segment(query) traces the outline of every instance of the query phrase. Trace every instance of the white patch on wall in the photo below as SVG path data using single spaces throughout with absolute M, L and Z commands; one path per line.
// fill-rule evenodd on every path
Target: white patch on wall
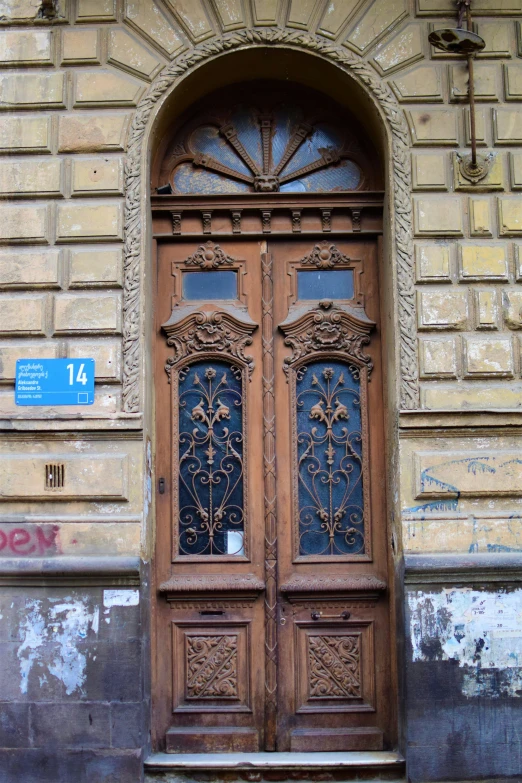
M 103 601 L 104 607 L 109 608 L 116 606 L 126 607 L 127 606 L 137 606 L 139 603 L 139 590 L 130 590 L 104 590 L 103 597 Z
M 411 591 L 408 595 L 408 603 L 411 617 L 410 629 L 414 661 L 455 660 L 468 670 L 464 673 L 462 690 L 465 696 L 487 695 L 492 697 L 503 695 L 520 696 L 522 692 L 522 589 L 510 591 L 487 592 L 465 588 L 445 588 L 438 592 Z M 503 673 L 502 678 L 496 674 L 500 669 Z
M 56 604 L 43 612 L 41 600 L 29 600 L 20 627 L 22 641 L 17 651 L 20 664 L 20 689 L 22 693 L 27 693 L 30 672 L 34 666 L 40 668 L 40 683 L 48 681 L 46 674 L 54 676 L 64 684 L 66 694 L 70 695 L 76 691 L 83 693 L 83 686 L 86 676 L 86 655 L 78 649 L 78 643 L 87 637 L 89 627 L 96 635 L 99 627 L 99 608 L 90 613 L 87 599 L 75 599 L 67 598 L 62 602 Z

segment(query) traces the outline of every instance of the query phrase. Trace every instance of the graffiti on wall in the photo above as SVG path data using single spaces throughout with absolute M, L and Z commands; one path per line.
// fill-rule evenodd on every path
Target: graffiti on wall
M 59 526 L 54 524 L 34 525 L 19 525 L 5 524 L 0 526 L 0 557 L 25 556 L 39 557 L 60 554 L 59 535 Z
M 445 588 L 438 592 L 412 591 L 407 595 L 410 615 L 410 632 L 413 651 L 413 661 L 455 660 L 464 669 L 462 691 L 465 696 L 486 695 L 492 697 L 506 695 L 522 697 L 522 590 L 488 592 L 466 588 Z

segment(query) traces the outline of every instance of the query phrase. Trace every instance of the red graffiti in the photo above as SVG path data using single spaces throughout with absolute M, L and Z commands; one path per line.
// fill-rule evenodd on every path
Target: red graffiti
M 0 556 L 19 555 L 25 556 L 34 555 L 32 556 L 55 554 L 60 554 L 58 538 L 59 525 L 25 525 L 21 527 L 13 527 L 9 525 L 0 526 Z

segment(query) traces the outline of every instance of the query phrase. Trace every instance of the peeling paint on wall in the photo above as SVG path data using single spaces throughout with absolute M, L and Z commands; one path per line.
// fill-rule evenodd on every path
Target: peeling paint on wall
M 139 603 L 139 590 L 127 590 L 104 590 L 103 595 L 103 601 L 104 607 L 109 608 L 116 606 L 137 606 Z
M 490 592 L 480 591 L 469 588 L 445 588 L 438 593 L 413 590 L 408 596 L 410 615 L 410 628 L 414 661 L 454 660 L 459 662 L 459 667 L 465 667 L 462 690 L 464 696 L 486 695 L 492 697 L 503 695 L 522 696 L 522 590 Z
M 89 628 L 97 635 L 99 627 L 99 608 L 89 611 L 86 599 L 76 599 L 66 598 L 64 601 L 52 606 L 44 613 L 41 600 L 27 600 L 26 613 L 21 623 L 22 642 L 16 653 L 20 662 L 20 691 L 27 694 L 29 676 L 33 668 L 38 668 L 40 677 L 45 682 L 48 674 L 62 681 L 68 696 L 79 690 L 81 695 L 85 695 L 83 691 L 86 675 L 86 657 L 78 648 L 78 643 L 86 638 Z

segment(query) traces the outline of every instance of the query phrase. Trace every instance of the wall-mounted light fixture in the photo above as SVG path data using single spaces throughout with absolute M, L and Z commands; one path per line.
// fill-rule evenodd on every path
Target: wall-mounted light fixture
M 457 27 L 437 30 L 430 33 L 429 40 L 434 47 L 442 51 L 466 57 L 468 66 L 468 95 L 470 111 L 471 155 L 464 155 L 460 157 L 459 165 L 462 176 L 472 183 L 478 183 L 487 176 L 491 163 L 491 156 L 477 155 L 475 109 L 474 74 L 473 65 L 475 54 L 485 48 L 485 41 L 478 35 L 472 31 L 471 6 L 471 0 L 458 0 L 458 16 Z M 466 29 L 463 28 L 464 17 L 466 17 Z

